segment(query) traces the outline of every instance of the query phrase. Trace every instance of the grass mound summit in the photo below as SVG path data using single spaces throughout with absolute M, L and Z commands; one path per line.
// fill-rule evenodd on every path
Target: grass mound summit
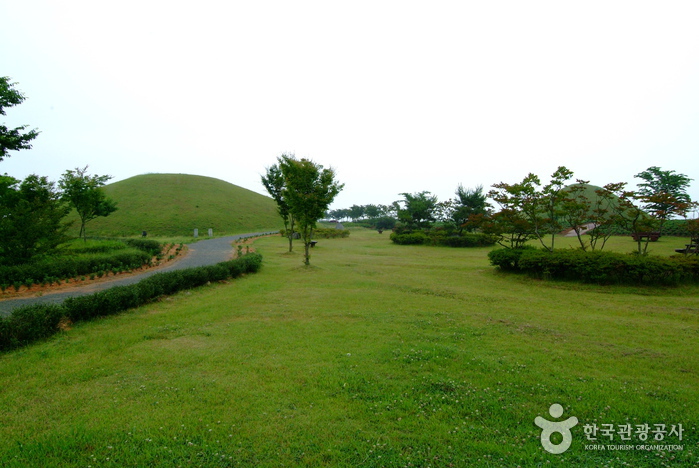
M 144 174 L 110 184 L 104 188 L 108 196 L 116 201 L 118 210 L 107 217 L 95 219 L 87 224 L 87 236 L 135 236 L 146 230 L 149 236 L 191 236 L 194 228 L 199 229 L 199 236 L 206 236 L 208 228 L 212 228 L 215 235 L 239 233 L 280 228 L 281 221 L 276 211 L 276 205 L 271 198 L 215 178 L 182 174 Z M 74 225 L 75 236 L 80 226 Z

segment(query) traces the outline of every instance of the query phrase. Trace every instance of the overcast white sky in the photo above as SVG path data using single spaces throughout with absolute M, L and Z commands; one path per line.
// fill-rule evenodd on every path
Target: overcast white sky
M 113 175 L 114 181 L 145 173 L 187 173 L 216 177 L 264 194 L 259 178 L 281 153 L 290 152 L 336 169 L 339 180 L 347 185 L 332 207 L 397 201 L 400 192 L 432 191 L 442 200 L 452 197 L 456 187 L 520 181 L 531 171 L 546 179 L 561 164 L 597 185 L 620 181 L 634 182 L 633 175 L 654 165 L 699 179 L 699 1 L 653 1 L 356 1 L 121 1 L 117 2 L 0 0 L 0 75 L 11 77 L 28 99 L 1 118 L 9 127 L 24 124 L 42 131 L 31 150 L 19 151 L 0 163 L 0 170 L 20 179 L 34 172 L 57 180 L 65 170 L 89 165 L 91 173 Z M 690 188 L 692 199 L 699 199 L 699 181 Z

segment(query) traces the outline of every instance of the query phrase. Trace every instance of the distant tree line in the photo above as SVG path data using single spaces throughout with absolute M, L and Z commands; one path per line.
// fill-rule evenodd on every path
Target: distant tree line
M 80 236 L 86 237 L 86 223 L 99 216 L 106 216 L 116 210 L 116 204 L 105 196 L 102 188 L 111 176 L 87 175 L 87 167 L 66 171 L 57 184 L 42 176 L 34 174 L 20 180 L 5 174 L 0 176 L 0 265 L 14 265 L 28 262 L 36 258 L 53 254 L 60 246 L 68 240 L 67 231 L 70 225 L 65 219 L 72 209 L 76 210 L 80 219 Z M 12 129 L 0 124 L 0 161 L 10 156 L 10 151 L 14 151 L 31 148 L 31 143 L 39 134 L 37 129 L 26 131 L 26 125 Z M 16 90 L 8 77 L 0 77 L 0 115 L 5 115 L 5 108 L 14 106 L 24 101 L 25 97 Z

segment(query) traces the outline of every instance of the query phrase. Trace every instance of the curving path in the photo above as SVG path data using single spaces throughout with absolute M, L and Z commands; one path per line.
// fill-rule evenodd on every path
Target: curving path
M 0 300 L 0 316 L 7 316 L 15 309 L 23 306 L 47 303 L 61 304 L 66 298 L 90 294 L 116 286 L 134 284 L 145 278 L 161 272 L 210 265 L 229 260 L 234 252 L 231 243 L 236 240 L 247 237 L 271 234 L 276 234 L 278 232 L 265 232 L 236 235 L 204 240 L 188 245 L 188 252 L 185 257 L 163 267 L 151 270 L 138 274 L 99 283 L 72 288 L 70 290 L 60 291 L 39 296 L 4 300 Z

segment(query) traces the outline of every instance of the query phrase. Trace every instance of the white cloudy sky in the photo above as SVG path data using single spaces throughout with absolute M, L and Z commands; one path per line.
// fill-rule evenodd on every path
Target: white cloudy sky
M 74 1 L 0 0 L 0 75 L 11 77 L 28 99 L 1 118 L 8 126 L 27 124 L 42 131 L 32 150 L 17 152 L 0 164 L 0 171 L 21 178 L 33 172 L 58 179 L 65 170 L 89 164 L 92 173 L 113 175 L 115 181 L 148 172 L 176 172 L 213 176 L 264 194 L 259 175 L 285 151 L 334 167 L 345 188 L 332 207 L 395 201 L 401 192 L 431 191 L 443 199 L 450 198 L 459 183 L 469 187 L 521 180 L 529 171 L 546 178 L 561 164 L 595 184 L 634 180 L 633 175 L 653 165 L 683 173 L 699 181 L 699 1 L 629 1 L 351 1 Z M 699 200 L 699 182 L 694 182 L 689 195 Z

